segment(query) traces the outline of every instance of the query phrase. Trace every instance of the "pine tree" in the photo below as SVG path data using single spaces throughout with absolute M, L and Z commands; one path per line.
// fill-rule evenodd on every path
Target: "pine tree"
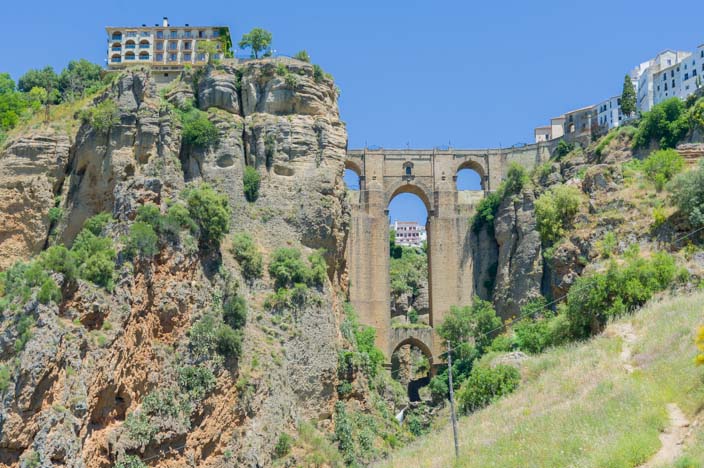
M 621 99 L 621 110 L 624 116 L 630 116 L 635 113 L 636 109 L 636 95 L 634 87 L 630 76 L 626 74 L 624 81 L 622 94 Z

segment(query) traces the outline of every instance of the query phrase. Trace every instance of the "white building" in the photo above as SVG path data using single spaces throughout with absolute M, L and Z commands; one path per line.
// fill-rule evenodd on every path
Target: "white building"
M 685 99 L 701 86 L 704 73 L 704 45 L 700 45 L 697 50 L 676 64 L 660 70 L 653 74 L 653 80 L 654 92 L 653 103 L 657 104 L 667 99 L 674 97 Z
M 597 105 L 597 120 L 600 127 L 611 129 L 618 126 L 623 122 L 624 118 L 622 114 L 620 105 L 621 97 L 619 96 L 614 96 L 602 102 Z
M 399 245 L 415 247 L 422 247 L 423 243 L 427 240 L 427 235 L 425 227 L 415 222 L 408 222 L 396 221 L 389 227 L 395 231 L 395 243 Z
M 681 62 L 692 55 L 690 52 L 680 51 L 665 50 L 652 59 L 648 61 L 641 73 L 638 81 L 636 106 L 639 111 L 643 112 L 648 111 L 657 103 L 655 99 L 658 85 L 661 86 L 661 92 L 664 92 L 664 86 L 663 82 L 657 80 L 656 75 L 662 80 L 662 71 L 668 70 L 668 72 L 675 67 Z M 643 68 L 644 64 L 642 64 L 638 67 Z M 668 88 L 672 86 L 670 81 Z
M 107 37 L 107 63 L 108 69 L 121 69 L 134 64 L 145 64 L 151 66 L 154 71 L 165 72 L 164 76 L 168 76 L 168 71 L 180 71 L 185 65 L 198 66 L 206 65 L 209 55 L 199 51 L 198 45 L 203 41 L 213 41 L 218 51 L 222 50 L 222 41 L 229 38 L 229 28 L 225 26 L 173 26 L 169 24 L 168 18 L 164 17 L 161 25 L 157 24 L 152 28 L 144 24 L 140 27 L 106 27 Z M 218 59 L 222 58 L 222 52 L 217 52 L 213 58 Z

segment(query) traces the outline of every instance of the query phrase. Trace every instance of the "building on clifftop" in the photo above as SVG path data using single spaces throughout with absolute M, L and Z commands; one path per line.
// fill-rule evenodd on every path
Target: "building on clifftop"
M 156 24 L 152 27 L 145 24 L 138 27 L 106 27 L 107 36 L 107 69 L 118 70 L 134 65 L 149 65 L 157 76 L 168 80 L 177 74 L 187 65 L 196 67 L 206 65 L 209 59 L 208 54 L 198 50 L 199 43 L 206 41 L 213 41 L 217 51 L 212 58 L 217 60 L 223 58 L 230 41 L 230 34 L 227 26 L 175 26 L 169 24 L 168 18 L 164 16 L 162 24 Z

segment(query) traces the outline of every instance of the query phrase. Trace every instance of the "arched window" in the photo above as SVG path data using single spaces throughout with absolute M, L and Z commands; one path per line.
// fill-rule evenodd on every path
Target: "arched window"
M 111 38 L 112 41 L 121 41 L 122 39 L 122 33 L 118 31 L 116 31 L 112 33 Z
M 148 40 L 141 40 L 139 44 L 139 48 L 142 49 L 148 49 L 150 46 L 150 44 Z
M 403 166 L 404 174 L 406 177 L 410 177 L 413 176 L 413 163 L 411 162 L 405 162 Z
M 128 40 L 127 42 L 126 40 L 125 47 L 127 49 L 135 49 L 136 47 L 136 45 L 134 41 L 132 40 Z
M 135 56 L 134 52 L 127 52 L 125 55 L 125 60 L 127 61 L 131 61 L 135 60 Z
M 141 51 L 139 55 L 139 59 L 140 61 L 144 61 L 149 60 L 150 57 L 148 52 L 144 51 Z
M 120 54 L 113 54 L 111 57 L 111 63 L 119 63 L 121 62 L 121 58 Z

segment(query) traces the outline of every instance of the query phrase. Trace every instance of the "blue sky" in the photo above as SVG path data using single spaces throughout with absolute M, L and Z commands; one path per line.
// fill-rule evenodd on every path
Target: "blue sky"
M 236 2 L 218 0 L 196 3 L 177 0 L 164 1 L 101 3 L 85 0 L 16 2 L 4 9 L 1 22 L 5 40 L 0 41 L 0 71 L 9 71 L 15 79 L 30 68 L 51 65 L 60 70 L 70 59 L 83 58 L 104 64 L 105 25 L 155 24 L 167 15 L 173 24 L 222 24 L 230 26 L 235 40 L 254 26 L 272 31 L 276 50 L 287 55 L 306 48 L 313 60 L 334 76 L 342 92 L 340 103 L 341 118 L 347 123 L 350 148 L 367 146 L 432 148 L 436 146 L 471 147 L 496 147 L 531 141 L 533 127 L 547 123 L 549 118 L 570 109 L 590 104 L 620 93 L 625 72 L 665 48 L 691 50 L 704 41 L 704 1 L 689 0 L 672 2 L 593 0 L 586 2 L 535 0 L 508 0 L 488 2 L 450 1 L 299 1 Z

